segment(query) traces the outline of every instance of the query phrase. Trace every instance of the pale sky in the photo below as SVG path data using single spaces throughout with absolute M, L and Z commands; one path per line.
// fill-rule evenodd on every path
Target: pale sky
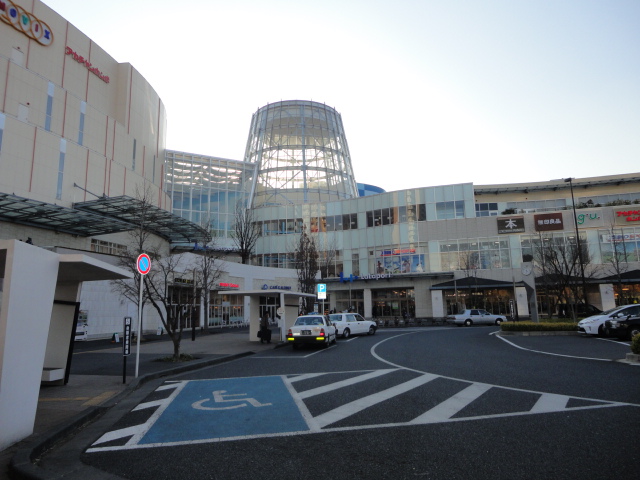
M 206 155 L 243 160 L 252 114 L 265 104 L 283 100 L 311 100 L 325 103 L 341 113 L 357 181 L 383 187 L 386 191 L 468 182 L 478 185 L 527 182 L 640 172 L 640 0 L 385 0 L 113 0 L 43 0 L 120 62 L 130 62 L 158 92 L 168 112 L 167 148 Z

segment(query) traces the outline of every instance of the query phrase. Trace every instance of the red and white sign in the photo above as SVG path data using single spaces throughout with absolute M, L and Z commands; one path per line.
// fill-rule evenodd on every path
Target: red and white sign
M 149 273 L 151 268 L 151 264 L 150 257 L 146 254 L 142 253 L 144 254 L 142 254 L 138 256 L 136 264 L 137 270 L 141 275 L 145 275 Z

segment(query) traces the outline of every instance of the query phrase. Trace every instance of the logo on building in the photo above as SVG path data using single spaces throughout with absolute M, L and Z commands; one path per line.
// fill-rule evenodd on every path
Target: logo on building
M 535 227 L 536 231 L 543 231 L 562 230 L 564 229 L 562 213 L 557 213 L 539 214 L 534 216 Z
M 498 232 L 499 234 L 520 233 L 525 232 L 524 217 L 521 216 L 517 217 L 497 218 Z
M 16 30 L 24 34 L 30 38 L 45 46 L 49 46 L 53 41 L 53 34 L 49 26 L 44 22 L 22 8 L 8 0 L 0 0 L 0 20 L 10 25 Z
M 284 286 L 270 285 L 272 286 L 265 284 L 262 286 L 262 290 L 290 290 L 293 288 L 290 286 Z
M 65 54 L 71 56 L 75 61 L 84 66 L 92 73 L 106 83 L 110 82 L 109 76 L 103 74 L 98 68 L 93 66 L 91 62 L 87 59 L 80 55 L 69 47 L 67 46 L 65 50 Z
M 640 208 L 630 209 L 618 210 L 614 211 L 615 216 L 616 224 L 640 224 Z

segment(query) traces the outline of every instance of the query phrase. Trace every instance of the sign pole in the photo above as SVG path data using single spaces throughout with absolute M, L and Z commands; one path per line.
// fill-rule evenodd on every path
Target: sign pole
M 135 378 L 138 378 L 139 370 L 140 343 L 141 334 L 142 332 L 141 328 L 142 312 L 143 283 L 143 276 L 141 273 L 140 277 L 138 312 L 138 331 L 137 336 L 136 355 L 136 359 Z
M 138 331 L 137 338 L 136 359 L 135 378 L 138 378 L 139 368 L 140 341 L 142 333 L 141 325 L 142 321 L 142 309 L 143 287 L 143 277 L 149 273 L 151 266 L 150 258 L 147 254 L 143 253 L 138 256 L 136 264 L 137 271 L 140 275 L 138 313 Z

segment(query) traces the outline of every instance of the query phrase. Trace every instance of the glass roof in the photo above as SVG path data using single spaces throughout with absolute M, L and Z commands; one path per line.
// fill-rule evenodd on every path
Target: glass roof
M 74 209 L 4 193 L 0 193 L 0 220 L 31 226 L 84 237 L 127 231 L 134 229 L 142 216 L 146 211 L 148 230 L 172 242 L 203 242 L 208 236 L 208 232 L 194 223 L 159 208 L 127 196 L 108 198 L 74 204 Z

